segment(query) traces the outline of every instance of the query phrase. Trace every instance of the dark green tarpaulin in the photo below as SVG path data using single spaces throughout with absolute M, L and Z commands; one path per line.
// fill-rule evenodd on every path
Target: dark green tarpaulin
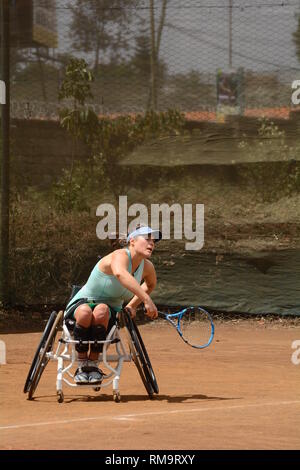
M 168 305 L 199 305 L 215 310 L 257 314 L 265 314 L 300 315 L 300 250 L 285 250 L 276 252 L 255 253 L 253 257 L 234 254 L 217 255 L 213 253 L 196 252 L 186 252 L 184 256 L 175 257 L 168 263 L 157 266 L 158 280 L 158 285 L 153 295 L 154 301 Z

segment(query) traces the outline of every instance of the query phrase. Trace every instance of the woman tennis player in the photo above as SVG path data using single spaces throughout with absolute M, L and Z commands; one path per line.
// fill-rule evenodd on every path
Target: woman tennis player
M 114 321 L 116 313 L 122 309 L 124 302 L 128 302 L 126 306 L 130 311 L 133 318 L 136 314 L 136 307 L 143 302 L 145 307 L 146 313 L 151 319 L 157 318 L 158 314 L 156 306 L 150 298 L 150 294 L 156 286 L 156 275 L 154 266 L 149 259 L 154 249 L 155 242 L 161 240 L 161 231 L 154 230 L 147 226 L 138 226 L 127 238 L 127 248 L 117 249 L 101 259 L 94 267 L 86 283 L 69 302 L 65 311 L 65 319 L 73 317 L 76 321 L 74 329 L 74 339 L 79 341 L 75 347 L 78 354 L 78 367 L 73 378 L 77 384 L 100 384 L 104 375 L 98 367 L 98 357 L 102 349 L 102 344 L 92 344 L 89 352 L 89 345 L 81 342 L 91 340 L 105 340 L 110 320 Z

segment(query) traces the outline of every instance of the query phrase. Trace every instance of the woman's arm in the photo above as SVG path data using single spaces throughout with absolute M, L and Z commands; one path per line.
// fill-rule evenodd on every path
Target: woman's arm
M 157 281 L 157 279 L 155 269 L 151 261 L 147 260 L 144 261 L 144 265 L 143 276 L 144 282 L 141 286 L 142 289 L 149 295 L 154 289 L 156 285 Z M 142 302 L 139 297 L 135 295 L 129 302 L 126 307 L 130 308 L 135 317 L 135 313 L 136 309 L 141 303 Z
M 147 315 L 152 318 L 156 318 L 158 316 L 156 308 L 149 295 L 147 291 L 148 289 L 143 288 L 136 280 L 128 271 L 128 256 L 126 252 L 122 250 L 118 250 L 112 254 L 111 263 L 111 269 L 113 274 L 119 281 L 122 285 L 133 293 L 139 299 L 140 303 L 143 302 L 147 311 Z

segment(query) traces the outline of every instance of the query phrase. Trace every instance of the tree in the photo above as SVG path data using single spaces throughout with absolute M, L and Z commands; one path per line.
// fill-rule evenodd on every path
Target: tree
M 137 36 L 135 40 L 136 43 L 135 48 L 135 53 L 132 59 L 131 63 L 134 69 L 137 73 L 139 78 L 143 80 L 150 81 L 150 77 L 151 69 L 150 65 L 151 49 L 150 40 L 149 36 L 145 30 L 143 30 L 140 35 Z
M 165 22 L 167 3 L 168 0 L 163 0 L 160 19 L 156 33 L 154 9 L 154 0 L 150 0 L 149 6 L 150 18 L 151 42 L 151 61 L 150 59 L 151 67 L 151 108 L 156 111 L 157 107 L 157 100 L 158 78 L 158 68 L 159 52 L 161 41 L 162 33 Z
M 91 83 L 93 80 L 92 72 L 88 69 L 87 63 L 82 59 L 71 59 L 66 68 L 65 77 L 61 85 L 59 93 L 59 100 L 69 100 L 69 107 L 63 108 L 60 112 L 60 125 L 72 135 L 73 139 L 73 150 L 77 140 L 82 140 L 92 148 L 94 143 L 98 136 L 99 130 L 99 122 L 98 117 L 93 110 L 86 106 L 86 100 L 93 97 L 91 91 Z M 77 207 L 79 209 L 87 209 L 86 198 L 86 194 L 82 190 L 82 186 L 86 173 L 77 172 L 77 177 L 79 176 L 80 183 L 73 180 L 74 166 L 74 151 L 72 151 L 72 159 L 70 171 L 65 171 L 62 179 L 55 187 L 55 196 L 58 206 L 61 210 L 66 211 Z
M 136 44 L 135 47 L 135 53 L 131 60 L 129 65 L 133 70 L 136 82 L 142 83 L 147 86 L 148 84 L 149 90 L 147 100 L 146 108 L 148 111 L 151 106 L 152 100 L 152 85 L 151 78 L 152 74 L 151 63 L 151 41 L 149 33 L 146 29 L 142 29 L 139 35 L 135 39 Z M 167 67 L 164 61 L 158 58 L 157 57 L 156 66 L 156 76 L 157 86 L 160 87 L 164 79 Z
M 109 49 L 114 52 L 126 46 L 126 30 L 125 26 L 130 21 L 131 13 L 130 6 L 136 3 L 132 0 L 127 0 L 124 7 L 120 7 L 120 2 L 117 0 L 76 0 L 76 5 L 69 5 L 73 15 L 70 34 L 73 40 L 72 45 L 74 49 L 83 52 L 88 53 L 92 52 L 94 55 L 94 63 L 93 65 L 94 73 L 97 73 L 100 60 L 100 54 L 104 54 Z

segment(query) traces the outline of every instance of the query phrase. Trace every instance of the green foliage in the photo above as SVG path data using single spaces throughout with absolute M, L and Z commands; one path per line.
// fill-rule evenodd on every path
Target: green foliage
M 240 142 L 239 147 L 244 154 L 247 162 L 240 171 L 243 178 L 252 185 L 263 201 L 275 200 L 285 195 L 300 191 L 300 162 L 295 160 L 300 151 L 300 145 L 287 145 L 285 132 L 272 122 L 265 118 L 260 119 L 260 126 L 258 130 L 258 142 L 254 144 L 244 141 Z
M 59 94 L 59 99 L 74 98 L 74 106 L 77 102 L 81 105 L 84 105 L 87 98 L 92 98 L 91 89 L 90 83 L 94 80 L 91 72 L 87 69 L 87 63 L 82 59 L 72 59 L 69 63 L 66 68 L 65 78 L 61 86 Z
M 65 108 L 60 111 L 60 122 L 63 128 L 64 128 L 76 138 L 80 139 L 87 144 L 92 145 L 97 137 L 99 132 L 99 121 L 97 116 L 94 111 L 89 108 L 77 108 L 72 110 Z
M 87 179 L 83 168 L 79 166 L 74 169 L 73 173 L 68 170 L 63 170 L 63 175 L 53 187 L 53 194 L 57 210 L 64 213 L 72 211 L 72 210 L 80 212 L 89 211 L 89 207 L 87 203 L 86 180 Z
M 150 137 L 155 137 L 163 135 L 168 135 L 175 132 L 177 134 L 181 133 L 183 130 L 185 119 L 183 114 L 176 110 L 169 109 L 167 112 L 158 112 L 150 111 L 146 112 L 144 116 L 138 116 L 136 120 L 135 126 L 137 134 L 141 134 L 143 139 Z
M 91 108 L 85 107 L 85 103 L 88 98 L 92 98 L 91 87 L 90 85 L 93 80 L 93 76 L 86 63 L 83 59 L 71 59 L 66 68 L 66 74 L 59 93 L 59 100 L 73 98 L 73 108 L 63 108 L 60 113 L 60 120 L 61 126 L 67 130 L 74 138 L 74 142 L 79 139 L 92 146 L 99 131 L 98 117 Z M 87 201 L 87 197 L 85 191 L 85 169 L 79 166 L 74 168 L 74 157 L 72 157 L 72 165 L 70 170 L 65 170 L 63 175 L 53 188 L 53 194 L 57 209 L 63 212 L 67 212 L 71 210 L 83 211 L 88 210 Z
M 169 134 L 182 132 L 184 124 L 184 116 L 176 110 L 170 110 L 166 112 L 157 113 L 153 111 L 149 111 L 142 115 L 138 115 L 133 118 L 129 116 L 123 116 L 113 119 L 105 118 L 100 120 L 100 125 L 101 131 L 99 137 L 99 142 L 103 153 L 111 157 L 115 160 L 119 157 L 124 155 L 143 142 L 147 139 Z
M 91 83 L 93 80 L 93 76 L 91 72 L 87 67 L 87 63 L 82 59 L 71 59 L 66 68 L 66 75 L 59 92 L 59 100 L 73 98 L 73 108 L 63 108 L 60 112 L 60 122 L 63 128 L 73 135 L 74 139 L 80 139 L 86 143 L 92 145 L 99 131 L 98 115 L 90 108 L 85 106 L 86 99 L 93 97 L 91 90 Z

